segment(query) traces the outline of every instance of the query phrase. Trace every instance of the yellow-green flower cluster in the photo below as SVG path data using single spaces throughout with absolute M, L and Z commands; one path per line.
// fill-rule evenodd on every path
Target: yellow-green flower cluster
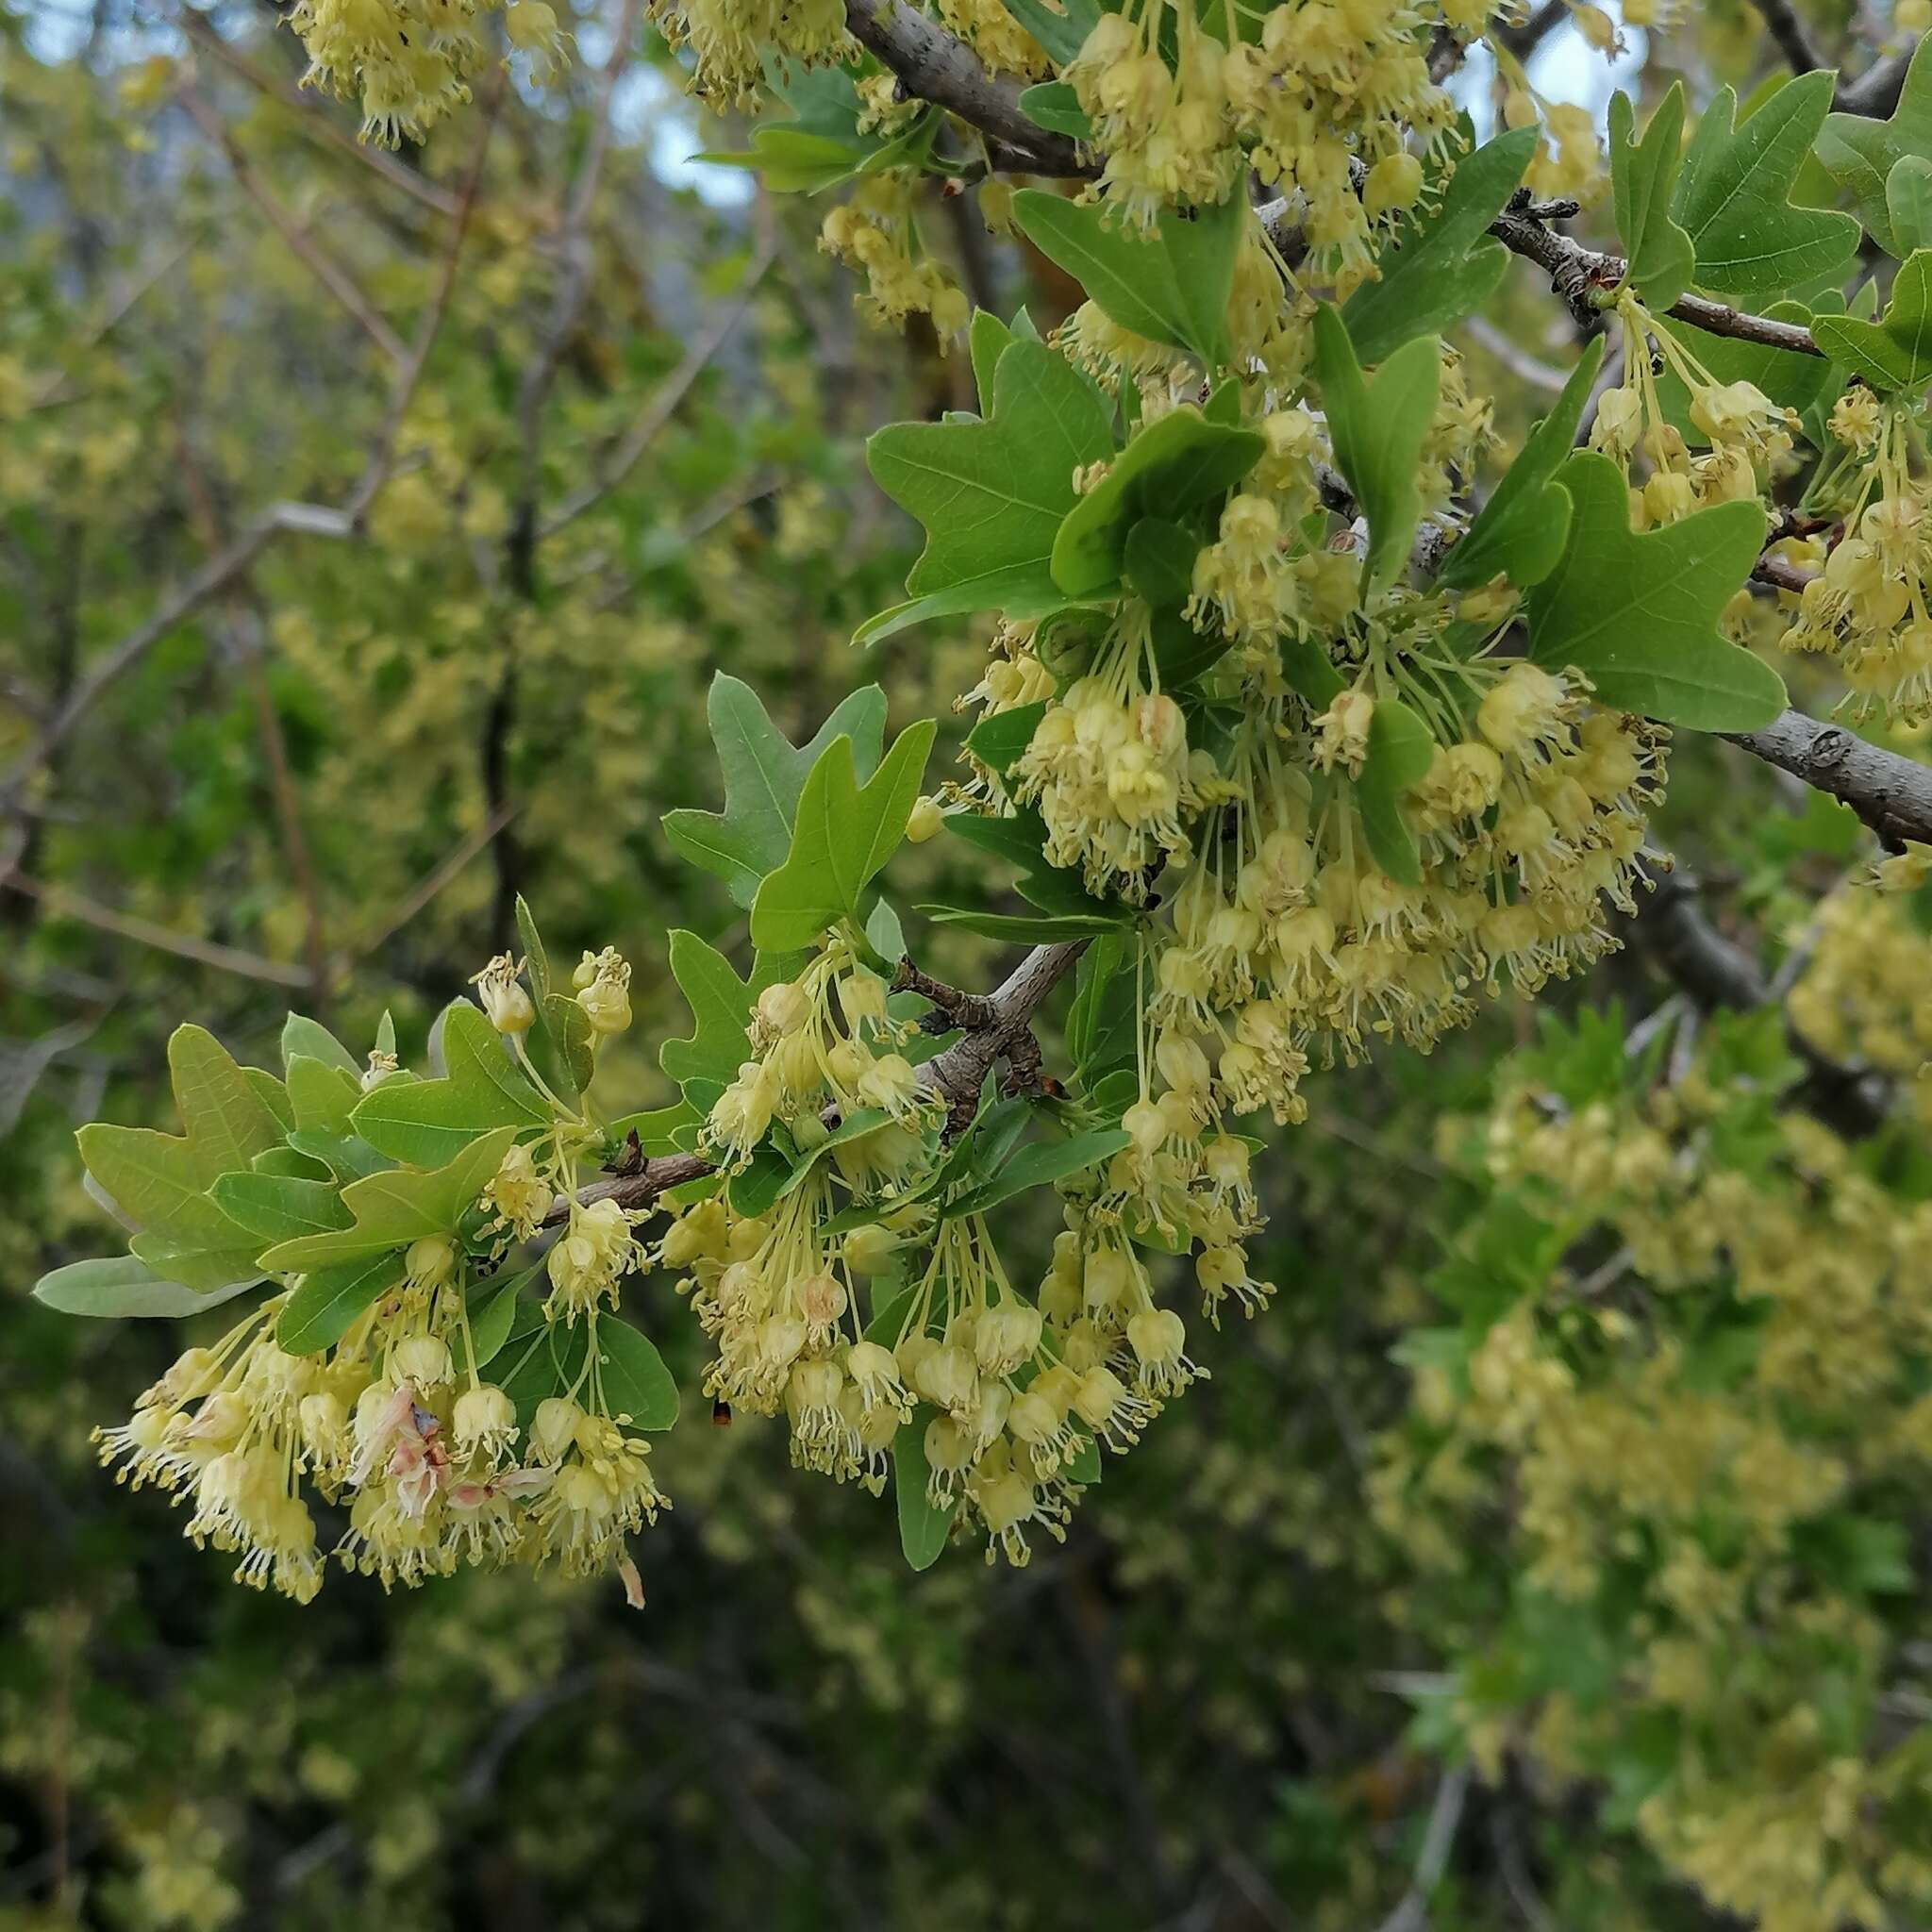
M 1142 225 L 1174 203 L 1222 202 L 1248 168 L 1297 198 L 1317 267 L 1351 286 L 1373 273 L 1372 239 L 1377 226 L 1413 207 L 1424 192 L 1424 161 L 1406 145 L 1405 130 L 1419 137 L 1424 150 L 1446 158 L 1455 124 L 1449 98 L 1429 80 L 1423 55 L 1424 12 L 1399 0 L 1301 0 L 1266 10 L 1256 36 L 1224 42 L 1203 25 L 1192 0 L 1147 0 L 1101 16 L 1061 77 L 1074 88 L 1106 161 L 1102 181 L 1125 220 Z
M 468 1217 L 475 1230 L 420 1237 L 403 1252 L 394 1278 L 327 1347 L 291 1353 L 277 1327 L 308 1277 L 291 1274 L 212 1346 L 190 1348 L 141 1398 L 126 1424 L 96 1432 L 102 1457 L 136 1487 L 152 1484 L 190 1506 L 189 1538 L 239 1557 L 237 1579 L 308 1602 L 322 1587 L 325 1560 L 310 1496 L 348 1512 L 334 1555 L 388 1588 L 449 1574 L 460 1564 L 556 1566 L 567 1576 L 618 1573 L 634 1603 L 642 1595 L 625 1539 L 666 1506 L 629 1415 L 607 1397 L 598 1310 L 616 1304 L 620 1280 L 644 1257 L 628 1212 L 609 1198 L 580 1202 L 578 1158 L 602 1138 L 580 1112 L 555 1102 L 556 1122 L 533 1140 L 512 1142 Z M 508 1390 L 484 1374 L 473 1324 L 510 1248 L 545 1224 L 560 1198 L 561 1226 L 547 1254 L 541 1318 L 502 1349 L 507 1381 L 541 1351 L 578 1366 L 524 1416 Z M 536 1009 L 508 954 L 475 975 L 482 1008 L 535 1086 L 549 1095 L 525 1044 Z M 628 965 L 611 949 L 583 958 L 575 999 L 593 1041 L 628 1024 Z M 372 1091 L 397 1074 L 393 1055 L 375 1054 L 363 1087 Z

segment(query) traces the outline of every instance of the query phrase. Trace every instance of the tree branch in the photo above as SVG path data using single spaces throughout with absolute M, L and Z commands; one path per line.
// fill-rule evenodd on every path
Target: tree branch
M 1769 724 L 1756 731 L 1721 734 L 1750 753 L 1849 806 L 1888 848 L 1896 850 L 1907 841 L 1932 842 L 1932 768 L 1870 743 L 1841 725 L 1823 723 L 1789 708 Z
M 1879 60 L 1863 75 L 1851 81 L 1840 80 L 1834 96 L 1834 107 L 1840 112 L 1881 118 L 1890 115 L 1896 108 L 1912 54 L 1909 49 Z
M 1700 1012 L 1726 1009 L 1748 1012 L 1773 1003 L 1777 995 L 1755 958 L 1708 922 L 1696 905 L 1700 889 L 1693 878 L 1646 868 L 1656 897 L 1632 926 L 1636 937 Z M 1804 1060 L 1808 1074 L 1796 1094 L 1798 1104 L 1840 1135 L 1856 1140 L 1875 1132 L 1888 1116 L 1889 1083 L 1868 1069 L 1844 1065 L 1819 1053 L 1786 1018 L 1786 1033 L 1791 1048 Z
M 945 1101 L 951 1131 L 957 1131 L 976 1107 L 986 1074 L 999 1058 L 1014 1053 L 1023 1040 L 1029 1040 L 1034 1014 L 1088 945 L 1085 940 L 1035 947 L 990 995 L 963 995 L 937 981 L 925 981 L 972 1011 L 963 1037 L 918 1069 L 919 1088 Z M 579 1190 L 575 1199 L 584 1206 L 607 1197 L 632 1210 L 649 1209 L 664 1192 L 716 1172 L 712 1162 L 693 1153 L 637 1159 L 630 1169 Z M 569 1216 L 570 1201 L 559 1198 L 545 1216 L 543 1226 L 558 1225 Z
M 1812 46 L 1806 27 L 1790 0 L 1752 0 L 1764 21 L 1767 30 L 1794 75 L 1802 75 L 1819 69 L 1824 63 Z
M 1623 283 L 1627 265 L 1621 257 L 1590 249 L 1544 224 L 1575 211 L 1574 205 L 1557 203 L 1541 210 L 1526 204 L 1505 208 L 1488 229 L 1514 254 L 1532 261 L 1550 277 L 1551 286 L 1581 325 L 1595 326 L 1604 315 L 1601 298 Z M 1702 296 L 1686 293 L 1663 312 L 1707 333 L 1810 356 L 1823 355 L 1807 329 L 1796 325 L 1753 315 Z
M 407 351 L 400 338 L 342 266 L 334 259 L 281 203 L 249 161 L 224 121 L 192 84 L 180 89 L 179 99 L 205 134 L 221 148 L 239 185 L 325 290 L 394 365 L 401 367 L 407 362 Z
M 931 102 L 961 118 L 1009 150 L 1012 169 L 1048 176 L 1092 178 L 1101 173 L 1101 162 L 1085 155 L 1078 142 L 1039 127 L 1019 107 L 1020 84 L 988 73 L 966 44 L 898 0 L 846 0 L 846 22 L 853 36 L 895 74 L 905 92 Z

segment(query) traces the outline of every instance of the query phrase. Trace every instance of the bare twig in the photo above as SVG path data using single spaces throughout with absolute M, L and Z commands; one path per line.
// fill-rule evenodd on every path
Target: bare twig
M 244 950 L 179 934 L 152 922 L 113 910 L 66 887 L 37 879 L 11 869 L 0 869 L 0 890 L 15 891 L 37 899 L 47 911 L 223 972 L 289 988 L 308 988 L 310 976 L 303 967 L 276 962 Z
M 1478 312 L 1466 318 L 1462 325 L 1474 342 L 1521 381 L 1550 393 L 1561 392 L 1567 379 L 1564 372 L 1541 360 L 1514 341 L 1501 329 Z
M 251 164 L 225 123 L 192 84 L 181 88 L 178 97 L 204 132 L 222 148 L 239 185 L 329 295 L 391 361 L 399 366 L 408 359 L 402 340 L 347 273 L 287 209 Z
M 1035 947 L 991 995 L 973 995 L 976 1017 L 971 1031 L 918 1069 L 920 1089 L 945 1101 L 954 1126 L 975 1107 L 987 1073 L 1030 1028 L 1034 1014 L 1086 948 L 1085 940 Z M 665 1191 L 712 1174 L 714 1164 L 700 1155 L 681 1154 L 647 1158 L 632 1174 L 619 1174 L 581 1189 L 575 1197 L 582 1205 L 610 1197 L 628 1209 L 648 1209 Z M 570 1202 L 559 1198 L 546 1215 L 544 1226 L 559 1224 L 568 1216 Z
M 652 392 L 641 412 L 603 461 L 598 462 L 591 481 L 564 500 L 539 530 L 539 538 L 547 540 L 622 483 L 681 404 L 701 373 L 721 349 L 744 314 L 776 251 L 769 225 L 729 301 L 690 344 L 676 367 Z
M 303 134 L 339 151 L 423 205 L 446 217 L 456 214 L 458 199 L 384 149 L 360 141 L 331 118 L 317 95 L 284 81 L 255 63 L 224 40 L 199 9 L 192 5 L 179 8 L 173 20 L 197 45 L 269 98 L 290 109 Z
M 492 811 L 414 886 L 402 902 L 367 936 L 355 943 L 355 957 L 359 958 L 375 953 L 386 941 L 418 916 L 507 825 L 520 808 L 513 802 L 506 802 Z
M 1819 69 L 1824 63 L 1812 46 L 1806 27 L 1790 0 L 1753 0 L 1772 39 L 1793 74 L 1801 75 Z
M 559 270 L 548 317 L 520 382 L 516 408 L 523 452 L 524 474 L 512 541 L 512 580 L 528 572 L 530 553 L 538 538 L 536 520 L 540 490 L 542 416 L 564 350 L 579 320 L 589 290 L 591 265 L 590 220 L 611 133 L 610 107 L 618 78 L 631 56 L 641 0 L 625 0 L 608 56 L 599 75 L 589 132 L 564 211 L 557 246 Z
M 1648 870 L 1656 896 L 1634 925 L 1635 935 L 1700 1013 L 1723 1009 L 1750 1011 L 1770 1004 L 1775 995 L 1755 958 L 1713 927 L 1699 909 L 1697 883 L 1685 875 Z M 1796 1095 L 1798 1104 L 1848 1139 L 1874 1133 L 1885 1121 L 1890 1097 L 1886 1083 L 1866 1069 L 1841 1064 L 1824 1056 L 1788 1022 L 1787 1034 L 1791 1047 L 1806 1063 L 1808 1074 Z
M 1550 278 L 1551 285 L 1581 325 L 1593 326 L 1601 320 L 1605 298 L 1623 282 L 1627 266 L 1622 258 L 1590 249 L 1550 227 L 1531 208 L 1510 208 L 1499 214 L 1488 230 L 1514 253 L 1536 263 Z M 1702 296 L 1684 294 L 1664 312 L 1707 333 L 1809 356 L 1823 356 L 1807 330 L 1797 325 L 1753 315 Z
M 1471 1768 L 1465 1763 L 1452 1768 L 1441 1782 L 1429 1815 L 1411 1886 L 1394 1910 L 1382 1923 L 1379 1932 L 1422 1932 L 1427 1924 L 1427 1906 L 1446 1868 L 1460 1822 L 1471 1780 Z
M 239 577 L 275 537 L 284 532 L 300 532 L 341 539 L 351 535 L 353 525 L 345 512 L 308 503 L 282 503 L 272 506 L 191 576 L 167 594 L 152 614 L 96 660 L 53 714 L 39 735 L 0 781 L 0 811 L 11 808 L 29 777 L 45 763 L 104 691 L 142 658 L 177 624 Z

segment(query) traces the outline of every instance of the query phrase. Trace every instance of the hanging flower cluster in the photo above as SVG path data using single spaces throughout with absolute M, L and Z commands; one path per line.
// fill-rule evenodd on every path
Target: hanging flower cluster
M 1425 70 L 1421 8 L 1377 0 L 1338 6 L 1320 0 L 1268 9 L 1256 38 L 1222 39 L 1203 25 L 1192 0 L 1148 0 L 1101 16 L 1060 77 L 1074 87 L 1106 161 L 1102 181 L 1124 221 L 1143 225 L 1174 202 L 1222 202 L 1248 168 L 1300 201 L 1307 242 L 1319 265 L 1350 286 L 1371 273 L 1375 227 L 1414 207 L 1424 191 L 1424 161 L 1404 142 L 1405 126 L 1419 137 L 1425 152 L 1447 158 L 1455 129 L 1454 108 Z
M 618 1573 L 632 1602 L 643 1601 L 625 1539 L 666 1507 L 641 1438 L 626 1403 L 642 1341 L 614 1317 L 621 1281 L 643 1257 L 630 1214 L 611 1199 L 578 1200 L 581 1157 L 603 1141 L 582 1110 L 558 1101 L 527 1050 L 538 1007 L 509 955 L 495 958 L 475 979 L 485 1016 L 508 1048 L 496 1078 L 523 1108 L 549 1118 L 531 1139 L 483 1138 L 501 1158 L 458 1196 L 385 1160 L 358 1138 L 332 1137 L 328 1148 L 351 1174 L 359 1165 L 404 1215 L 448 1222 L 395 1249 L 353 1179 L 325 1206 L 326 1184 L 275 1173 L 247 1175 L 275 1221 L 299 1204 L 325 1244 L 340 1238 L 347 1259 L 278 1270 L 273 1244 L 263 1257 L 275 1290 L 213 1345 L 192 1347 L 142 1396 L 127 1423 L 97 1433 L 102 1457 L 136 1487 L 152 1484 L 190 1506 L 189 1538 L 240 1557 L 237 1579 L 308 1602 L 322 1586 L 325 1557 L 314 1507 L 319 1501 L 341 1523 L 333 1554 L 386 1588 L 451 1574 L 460 1563 L 552 1567 L 572 1577 Z M 408 1091 L 392 1053 L 375 1052 L 361 1081 L 315 1058 L 291 1059 L 296 1115 L 347 1122 L 357 1096 Z M 577 968 L 571 1024 L 589 1055 L 629 1025 L 628 964 L 608 948 Z M 506 1256 L 547 1223 L 562 1200 L 561 1227 L 539 1267 L 503 1274 Z M 541 1278 L 541 1302 L 519 1302 L 522 1285 Z

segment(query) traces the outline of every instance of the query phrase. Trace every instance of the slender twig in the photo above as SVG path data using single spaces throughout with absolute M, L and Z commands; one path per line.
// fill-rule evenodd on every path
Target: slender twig
M 264 630 L 260 600 L 245 569 L 227 594 L 234 611 L 225 641 L 242 666 L 254 714 L 284 858 L 304 913 L 306 949 L 311 980 L 310 996 L 317 1008 L 327 1003 L 328 961 L 320 882 L 304 825 L 299 795 L 282 725 L 265 669 Z M 202 540 L 211 553 L 223 541 L 222 515 L 185 425 L 177 425 L 177 444 L 184 485 Z
M 192 83 L 179 91 L 179 99 L 204 132 L 222 148 L 239 185 L 329 295 L 391 361 L 400 367 L 408 358 L 403 341 L 348 273 L 285 208 L 247 158 L 225 123 Z
M 974 1021 L 961 1038 L 918 1069 L 918 1086 L 945 1102 L 953 1129 L 975 1108 L 987 1072 L 1030 1031 L 1034 1014 L 1086 948 L 1087 941 L 1035 946 L 991 995 L 973 995 Z M 665 1191 L 715 1173 L 714 1163 L 697 1154 L 678 1154 L 641 1160 L 631 1173 L 616 1174 L 580 1190 L 575 1198 L 583 1205 L 608 1197 L 634 1211 L 650 1208 Z M 569 1214 L 570 1200 L 559 1199 L 545 1217 L 544 1226 L 559 1224 Z
M 1474 341 L 1519 380 L 1550 393 L 1559 393 L 1565 385 L 1565 373 L 1531 354 L 1478 312 L 1464 319 L 1462 325 Z
M 1507 208 L 1491 224 L 1488 231 L 1516 254 L 1538 264 L 1581 325 L 1595 326 L 1600 321 L 1608 295 L 1624 282 L 1627 265 L 1621 257 L 1591 249 L 1548 226 L 1530 209 Z M 1797 325 L 1757 316 L 1703 296 L 1684 294 L 1662 312 L 1710 334 L 1805 355 L 1823 356 L 1807 330 Z
M 652 392 L 636 419 L 595 470 L 592 480 L 564 500 L 539 530 L 540 539 L 548 539 L 593 506 L 623 482 L 678 408 L 704 369 L 720 351 L 745 312 L 774 257 L 775 245 L 768 227 L 729 301 L 688 347 L 678 364 Z
M 519 808 L 515 802 L 505 802 L 488 815 L 481 824 L 465 836 L 410 891 L 401 903 L 366 937 L 355 941 L 354 958 L 366 957 L 380 948 L 391 936 L 417 917 L 508 824 Z
M 1800 75 L 1814 71 L 1824 64 L 1812 46 L 1807 29 L 1790 0 L 1752 0 L 1772 39 L 1793 74 Z
M 1422 1932 L 1427 1924 L 1427 1907 L 1447 1865 L 1465 1804 L 1472 1774 L 1466 1762 L 1451 1769 L 1441 1782 L 1426 1824 L 1411 1886 L 1394 1910 L 1382 1923 L 1379 1932 Z
M 906 92 L 939 105 L 1013 151 L 1008 162 L 1017 170 L 1048 176 L 1092 177 L 1100 174 L 1100 163 L 1072 139 L 1041 128 L 1019 108 L 1020 85 L 989 74 L 969 46 L 900 0 L 846 0 L 846 24 L 852 34 L 896 75 Z
M 302 133 L 337 150 L 439 214 L 447 217 L 457 213 L 458 198 L 382 148 L 358 140 L 331 118 L 316 93 L 303 90 L 268 73 L 227 42 L 194 6 L 182 6 L 174 16 L 175 23 L 199 46 L 262 93 L 291 111 Z
M 549 314 L 519 385 L 516 410 L 522 446 L 524 474 L 512 537 L 512 581 L 528 578 L 530 554 L 538 538 L 537 510 L 541 483 L 542 416 L 563 353 L 581 315 L 591 280 L 590 220 L 611 133 L 610 108 L 617 81 L 630 58 L 641 0 L 625 0 L 608 58 L 598 77 L 589 131 L 564 212 L 557 245 L 559 269 Z
M 64 917 L 206 966 L 266 983 L 299 989 L 309 986 L 309 974 L 301 966 L 280 963 L 238 948 L 180 934 L 147 920 L 116 911 L 67 887 L 33 878 L 20 872 L 0 868 L 0 890 L 19 891 L 36 899 L 54 916 Z
M 334 538 L 349 537 L 353 526 L 345 512 L 304 502 L 274 504 L 190 577 L 166 594 L 155 610 L 91 666 L 33 741 L 0 780 L 0 810 L 10 809 L 28 778 L 42 766 L 108 688 L 137 664 L 171 630 L 212 596 L 233 582 L 279 533 L 296 531 Z
M 498 75 L 462 193 L 453 216 L 452 234 L 436 290 L 414 343 L 396 374 L 386 416 L 363 474 L 340 508 L 296 501 L 273 504 L 193 575 L 168 592 L 151 614 L 103 655 L 56 708 L 35 740 L 0 779 L 0 813 L 17 810 L 25 782 L 45 764 L 104 692 L 143 658 L 175 626 L 248 570 L 265 547 L 282 534 L 308 534 L 340 541 L 354 537 L 392 468 L 397 436 L 445 314 L 504 83 Z

